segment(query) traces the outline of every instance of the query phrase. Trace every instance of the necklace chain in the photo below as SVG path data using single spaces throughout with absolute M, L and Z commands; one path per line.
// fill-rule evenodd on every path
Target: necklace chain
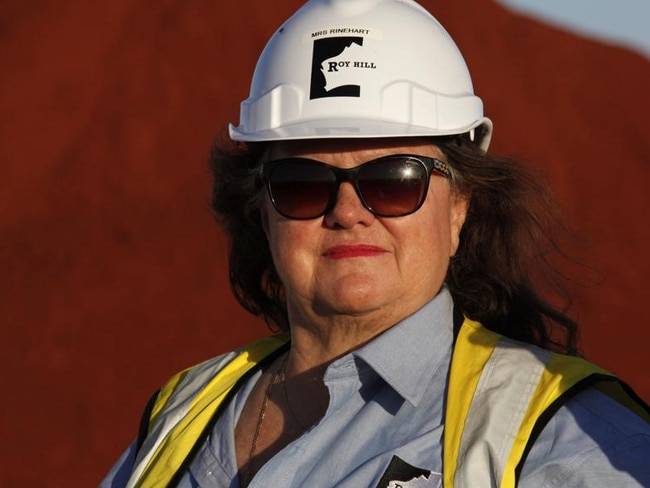
M 273 374 L 266 390 L 258 417 L 250 449 L 245 481 L 242 485 L 247 486 L 252 479 L 254 472 L 254 457 L 257 451 L 258 443 L 261 430 L 264 421 L 269 400 L 272 388 L 281 381 L 284 381 L 284 370 L 286 362 L 286 357 L 281 365 Z
M 281 379 L 283 392 L 286 404 L 289 411 L 293 419 L 300 429 L 304 432 L 308 429 L 303 425 L 303 424 L 298 418 L 295 412 L 289 399 L 287 388 L 287 383 L 285 379 L 286 363 L 287 360 L 286 357 L 281 368 Z
M 288 358 L 288 353 L 284 358 L 280 366 L 274 372 L 266 389 L 258 417 L 249 454 L 248 463 L 246 471 L 246 476 L 244 486 L 247 486 L 252 479 L 255 471 L 254 460 L 257 451 L 259 439 L 265 418 L 272 389 L 276 386 L 281 383 L 283 392 L 284 399 L 290 414 L 297 426 L 304 432 L 308 429 L 303 424 L 298 418 L 289 399 L 286 383 L 286 366 Z

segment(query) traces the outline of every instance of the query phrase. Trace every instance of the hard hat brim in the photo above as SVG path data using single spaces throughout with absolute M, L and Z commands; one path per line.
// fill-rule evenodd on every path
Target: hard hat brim
M 435 137 L 470 133 L 471 137 L 475 129 L 479 128 L 477 144 L 486 151 L 490 142 L 492 131 L 492 121 L 486 117 L 482 117 L 469 126 L 445 130 L 392 122 L 349 118 L 327 119 L 306 121 L 251 133 L 229 124 L 229 135 L 232 140 L 251 142 L 315 139 L 358 138 L 417 137 Z

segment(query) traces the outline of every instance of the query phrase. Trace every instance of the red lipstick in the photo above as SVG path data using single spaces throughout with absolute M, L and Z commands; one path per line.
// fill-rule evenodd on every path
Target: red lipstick
M 324 257 L 332 259 L 341 259 L 361 257 L 373 257 L 385 253 L 385 250 L 379 247 L 371 245 L 359 244 L 357 245 L 338 245 L 327 249 L 323 254 Z

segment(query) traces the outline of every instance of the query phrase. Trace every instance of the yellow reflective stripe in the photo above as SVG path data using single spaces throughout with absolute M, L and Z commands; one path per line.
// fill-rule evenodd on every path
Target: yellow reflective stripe
M 467 425 L 472 403 L 485 368 L 503 336 L 482 327 L 479 323 L 466 319 L 459 332 L 453 354 L 449 382 L 445 420 L 443 474 L 445 488 L 453 488 L 455 484 L 464 429 Z M 612 375 L 604 370 L 580 358 L 556 354 L 551 354 L 533 394 L 509 454 L 499 488 L 514 488 L 516 468 L 523 455 L 534 427 L 541 415 L 565 392 L 582 380 L 594 374 Z M 466 480 L 472 482 L 471 487 L 476 480 Z
M 595 373 L 612 375 L 604 370 L 580 358 L 558 354 L 553 354 L 550 358 L 542 375 L 535 392 L 532 397 L 527 411 L 513 444 L 504 472 L 500 488 L 515 488 L 515 471 L 525 450 L 534 427 L 541 415 L 565 392 L 582 380 Z
M 161 389 L 158 394 L 149 420 L 149 426 L 153 425 L 169 400 L 172 394 L 175 390 L 177 386 L 185 377 L 192 368 L 187 369 L 182 371 L 173 376 Z
M 265 338 L 254 343 L 243 350 L 225 367 L 212 378 L 205 388 L 201 390 L 193 400 L 186 414 L 161 442 L 135 485 L 137 487 L 157 488 L 167 486 L 168 482 L 178 470 L 223 400 L 240 378 L 263 359 L 278 349 L 288 341 L 288 337 L 283 335 Z M 173 378 L 171 388 L 163 387 L 167 401 L 172 393 L 188 370 Z M 159 407 L 156 413 L 158 415 L 161 411 Z
M 540 348 L 523 347 L 515 341 L 502 337 L 483 368 L 466 418 L 460 443 L 455 481 L 457 487 L 474 487 L 480 479 L 480 484 L 494 486 L 502 480 L 513 444 L 551 353 Z
M 475 391 L 480 378 L 480 374 L 492 353 L 501 336 L 482 327 L 479 323 L 465 319 L 457 338 L 452 358 L 446 406 L 444 437 L 443 462 L 443 475 L 445 488 L 453 488 L 455 475 L 463 430 Z

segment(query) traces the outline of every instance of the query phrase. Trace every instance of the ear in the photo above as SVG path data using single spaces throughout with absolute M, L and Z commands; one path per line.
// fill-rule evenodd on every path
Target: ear
M 450 256 L 454 256 L 459 246 L 459 236 L 465 221 L 470 200 L 468 195 L 457 193 L 453 193 L 451 196 L 450 209 Z

